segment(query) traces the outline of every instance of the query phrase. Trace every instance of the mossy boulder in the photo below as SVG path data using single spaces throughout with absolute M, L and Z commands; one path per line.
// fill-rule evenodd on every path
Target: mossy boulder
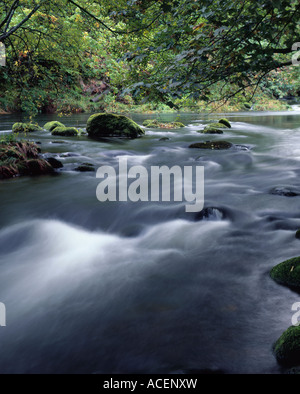
M 290 326 L 280 337 L 274 344 L 273 347 L 274 354 L 279 364 L 290 367 L 292 366 L 296 366 L 300 364 L 300 326 Z
M 221 118 L 219 121 L 219 123 L 224 124 L 226 127 L 231 128 L 231 125 L 229 121 L 225 118 Z
M 300 239 L 300 229 L 296 231 L 295 236 L 297 239 Z
M 213 122 L 215 123 L 209 123 L 206 127 L 222 128 L 229 128 L 228 126 L 223 123 L 217 122 Z
M 0 142 L 0 179 L 6 179 L 19 176 L 28 175 L 35 175 L 50 174 L 54 172 L 54 169 L 49 162 L 40 157 L 40 148 L 35 143 L 22 141 L 20 142 Z
M 153 120 L 148 120 L 150 119 L 146 120 L 143 123 L 143 125 L 144 127 L 159 128 L 159 123 L 161 122 L 157 122 L 159 121 L 155 119 Z
M 52 135 L 59 136 L 79 136 L 80 134 L 80 133 L 76 128 L 72 127 L 68 127 L 62 126 L 64 127 L 55 127 L 51 132 Z
M 159 121 L 155 119 L 153 120 L 145 120 L 142 125 L 148 128 L 157 128 L 172 129 L 185 127 L 185 125 L 183 123 L 174 121 L 175 122 L 159 122 Z
M 127 117 L 123 115 L 119 115 L 102 113 L 98 113 L 91 116 L 88 120 L 86 129 L 89 137 L 94 139 L 98 139 L 114 137 L 133 139 L 145 134 L 144 130 L 135 122 Z
M 195 143 L 190 145 L 189 148 L 207 149 L 216 150 L 230 149 L 233 145 L 229 142 L 225 141 L 204 141 L 206 142 L 201 142 Z
M 270 272 L 270 277 L 278 283 L 292 288 L 300 289 L 300 257 L 295 257 L 290 259 L 289 259 L 280 263 L 272 268 Z
M 38 124 L 34 123 L 24 123 L 18 122 L 13 125 L 12 130 L 15 133 L 28 133 L 38 131 L 43 131 L 43 130 Z
M 201 133 L 206 134 L 223 134 L 223 130 L 219 129 L 215 127 L 208 126 L 206 127 L 202 130 L 198 131 Z
M 52 131 L 53 130 L 57 127 L 65 127 L 65 125 L 58 121 L 49 121 L 51 122 L 47 122 L 44 126 L 44 129 L 48 131 Z

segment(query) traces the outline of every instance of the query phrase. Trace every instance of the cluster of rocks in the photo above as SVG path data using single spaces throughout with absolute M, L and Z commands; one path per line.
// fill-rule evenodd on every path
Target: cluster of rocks
M 132 139 L 141 137 L 145 134 L 145 130 L 131 119 L 123 115 L 110 114 L 104 113 L 98 113 L 89 117 L 86 127 L 86 131 L 75 127 L 69 127 L 56 120 L 48 122 L 41 127 L 39 124 L 31 122 L 25 123 L 19 122 L 14 124 L 12 128 L 13 133 L 49 132 L 54 136 L 75 137 L 86 135 L 90 138 L 96 140 L 103 140 L 113 138 Z M 0 178 L 7 178 L 24 175 L 35 175 L 52 173 L 54 170 L 63 166 L 61 162 L 52 157 L 47 158 L 40 155 L 40 149 L 36 143 L 30 142 L 24 142 L 10 141 L 9 143 L 1 142 L 0 167 Z M 227 149 L 233 145 L 226 141 L 204 141 L 190 145 L 190 148 L 211 149 Z M 205 127 L 201 132 L 205 134 L 219 134 L 223 133 L 222 129 L 231 127 L 230 122 L 223 118 L 217 123 L 212 123 Z M 186 127 L 181 122 L 173 122 L 163 123 L 156 120 L 146 120 L 142 125 L 146 127 L 163 128 L 177 128 Z M 96 171 L 91 163 L 83 163 L 74 170 L 84 172 Z
M 233 144 L 227 141 L 223 140 L 216 140 L 212 141 L 204 141 L 194 143 L 189 146 L 189 148 L 207 149 L 216 150 L 227 149 L 232 148 Z M 231 128 L 231 124 L 230 123 L 227 119 L 223 118 L 218 121 L 219 122 L 211 123 L 209 124 L 202 129 L 198 131 L 199 133 L 206 134 L 223 134 L 223 130 Z
M 274 354 L 279 364 L 288 367 L 299 367 L 300 363 L 300 325 L 293 325 L 283 332 L 283 333 L 273 345 Z M 270 274 L 271 278 L 279 284 L 287 287 L 299 293 L 300 289 L 300 257 L 294 257 L 278 264 L 271 269 Z M 296 236 L 298 239 L 298 232 L 296 232 Z

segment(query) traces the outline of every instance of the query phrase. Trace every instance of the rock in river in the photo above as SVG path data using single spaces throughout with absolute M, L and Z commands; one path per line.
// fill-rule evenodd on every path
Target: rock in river
M 291 288 L 295 288 L 300 290 L 300 257 L 296 257 L 289 259 L 280 263 L 273 267 L 270 273 L 271 278 L 280 284 L 285 285 Z
M 229 142 L 221 140 L 222 141 L 208 141 L 195 143 L 190 145 L 189 148 L 208 149 L 216 150 L 227 149 L 231 148 L 234 145 Z
M 273 350 L 278 363 L 287 366 L 296 366 L 300 364 L 300 326 L 290 326 L 280 337 L 273 345 Z
M 96 139 L 100 139 L 113 137 L 126 138 L 131 139 L 139 137 L 145 133 L 143 129 L 136 123 L 134 121 L 123 115 L 108 114 L 104 113 L 98 113 L 100 114 L 95 114 L 90 117 L 87 122 L 87 132 L 90 138 Z

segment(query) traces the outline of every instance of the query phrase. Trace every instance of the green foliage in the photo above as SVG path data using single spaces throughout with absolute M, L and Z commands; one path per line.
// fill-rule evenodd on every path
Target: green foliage
M 200 111 L 226 106 L 231 109 L 245 109 L 244 103 L 254 104 L 253 108 L 271 108 L 273 104 L 265 99 L 299 94 L 300 82 L 299 67 L 291 66 L 292 46 L 299 34 L 299 3 L 295 0 L 272 1 L 268 0 L 233 2 L 229 0 L 204 0 L 200 2 L 192 0 L 164 0 L 160 1 L 114 0 L 103 2 L 88 0 L 75 1 L 71 0 L 25 0 L 19 1 L 7 0 L 0 3 L 0 41 L 5 42 L 7 54 L 7 67 L 0 67 L 0 107 L 7 111 L 20 110 L 33 116 L 40 112 L 60 112 L 66 114 L 76 112 L 121 112 L 143 110 L 151 112 L 186 110 L 193 108 Z

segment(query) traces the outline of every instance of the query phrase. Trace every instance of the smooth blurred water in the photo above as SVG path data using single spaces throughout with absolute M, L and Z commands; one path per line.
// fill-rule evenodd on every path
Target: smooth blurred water
M 300 241 L 295 238 L 295 232 L 300 226 L 300 197 L 287 197 L 270 193 L 275 188 L 289 188 L 300 191 L 300 111 L 295 108 L 293 112 L 271 113 L 245 113 L 224 114 L 233 124 L 222 136 L 200 134 L 196 131 L 212 119 L 217 120 L 224 115 L 181 114 L 180 119 L 187 127 L 176 130 L 147 129 L 145 137 L 131 141 L 98 142 L 85 138 L 58 138 L 44 132 L 29 135 L 31 140 L 41 142 L 42 151 L 50 153 L 65 165 L 58 175 L 7 180 L 0 183 L 0 301 L 5 303 L 7 311 L 7 327 L 0 327 L 0 373 L 168 373 L 209 370 L 227 373 L 282 373 L 272 353 L 272 344 L 291 323 L 293 303 L 299 301 L 299 295 L 273 282 L 269 276 L 270 269 L 279 262 L 300 254 Z M 205 208 L 209 208 L 204 216 L 185 212 L 185 203 L 137 202 L 98 202 L 95 189 L 99 183 L 95 173 L 79 173 L 73 170 L 80 163 L 89 162 L 95 165 L 118 165 L 118 158 L 125 155 L 129 165 L 143 164 L 148 169 L 154 165 L 200 165 L 205 167 Z M 208 151 L 187 148 L 192 142 L 223 139 L 236 145 L 227 151 Z M 89 114 L 58 118 L 65 124 L 84 128 Z M 0 115 L 0 131 L 8 133 L 20 116 Z M 132 118 L 140 124 L 147 118 L 155 116 L 134 114 Z M 40 116 L 37 120 L 42 125 L 55 116 Z M 178 115 L 160 115 L 161 121 L 174 120 Z

